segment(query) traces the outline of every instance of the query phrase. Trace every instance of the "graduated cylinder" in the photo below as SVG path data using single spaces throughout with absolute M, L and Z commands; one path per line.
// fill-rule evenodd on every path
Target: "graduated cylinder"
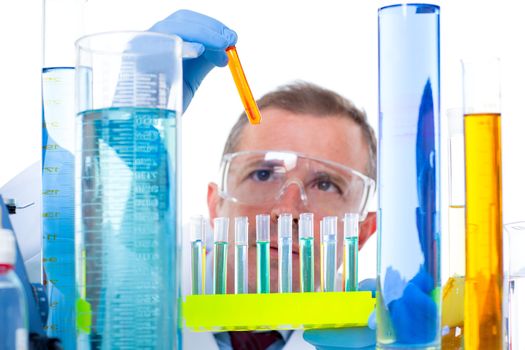
M 439 6 L 424 4 L 390 5 L 379 9 L 379 113 L 379 250 L 377 307 L 377 348 L 382 349 L 403 348 L 436 349 L 440 348 L 440 273 L 439 176 L 440 77 L 439 72 Z
M 464 114 L 465 149 L 466 226 L 466 261 L 465 308 L 465 349 L 503 349 L 502 313 L 503 281 L 502 222 L 501 151 L 499 61 L 494 59 L 474 62 L 463 62 Z

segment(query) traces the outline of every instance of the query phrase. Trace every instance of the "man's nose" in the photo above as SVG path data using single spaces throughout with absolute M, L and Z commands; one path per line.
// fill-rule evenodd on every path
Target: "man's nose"
M 302 182 L 297 179 L 289 179 L 282 187 L 276 198 L 275 204 L 272 209 L 272 216 L 277 217 L 283 213 L 290 213 L 294 218 L 298 218 L 299 214 L 306 211 L 306 208 L 308 204 L 308 199 Z

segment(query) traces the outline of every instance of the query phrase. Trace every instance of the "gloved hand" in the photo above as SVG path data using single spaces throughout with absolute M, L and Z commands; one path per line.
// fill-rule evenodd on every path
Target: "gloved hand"
M 183 60 L 183 111 L 185 111 L 199 86 L 204 78 L 215 66 L 222 67 L 228 63 L 228 59 L 224 49 L 237 43 L 237 34 L 220 22 L 210 17 L 188 10 L 179 10 L 152 26 L 149 31 L 180 36 L 184 41 L 197 43 L 201 45 L 200 55 L 196 58 Z
M 322 329 L 308 330 L 304 332 L 303 338 L 319 350 L 332 350 L 355 349 L 375 349 L 376 339 L 376 332 L 368 327 L 353 327 L 351 328 L 327 329 Z M 376 279 L 367 279 L 359 282 L 359 291 L 371 291 L 375 294 L 376 286 Z
M 403 291 L 401 298 L 393 300 L 387 304 L 389 309 L 392 323 L 396 337 L 396 342 L 406 344 L 418 344 L 431 342 L 435 339 L 439 328 L 437 314 L 438 310 L 437 305 L 433 298 L 433 294 L 434 283 L 432 277 L 422 267 L 419 272 L 406 285 Z

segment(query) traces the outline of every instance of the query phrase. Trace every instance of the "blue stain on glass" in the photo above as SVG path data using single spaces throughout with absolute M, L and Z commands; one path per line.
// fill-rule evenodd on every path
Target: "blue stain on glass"
M 429 275 L 438 280 L 440 279 L 439 273 L 440 269 L 435 258 L 439 249 L 437 237 L 437 209 L 436 176 L 437 169 L 436 150 L 436 137 L 434 110 L 432 91 L 430 80 L 428 80 L 425 86 L 421 101 L 417 126 L 416 149 L 416 162 L 419 206 L 417 209 L 417 225 L 421 247 L 424 257 L 424 266 Z

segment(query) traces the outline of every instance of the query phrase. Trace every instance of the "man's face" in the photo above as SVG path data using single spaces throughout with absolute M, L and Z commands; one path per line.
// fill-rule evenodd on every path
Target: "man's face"
M 255 126 L 245 125 L 235 151 L 285 150 L 305 154 L 309 156 L 335 162 L 365 173 L 368 157 L 367 144 L 358 125 L 348 118 L 337 116 L 319 117 L 308 115 L 299 115 L 275 108 L 262 109 L 262 123 Z M 256 292 L 257 274 L 255 217 L 259 214 L 270 214 L 270 276 L 272 292 L 278 292 L 278 252 L 277 221 L 280 214 L 289 212 L 293 217 L 293 251 L 292 255 L 293 271 L 293 291 L 300 291 L 298 225 L 298 218 L 301 213 L 310 212 L 314 213 L 315 267 L 315 283 L 317 288 L 320 282 L 319 257 L 319 221 L 326 216 L 342 215 L 345 211 L 342 207 L 342 213 L 328 212 L 324 210 L 309 208 L 300 197 L 300 188 L 294 184 L 287 186 L 281 196 L 270 204 L 248 205 L 221 198 L 216 184 L 210 184 L 208 192 L 208 203 L 212 222 L 215 217 L 225 216 L 230 218 L 230 246 L 228 260 L 228 293 L 234 293 L 234 236 L 232 228 L 234 217 L 247 216 L 249 221 L 249 243 L 248 254 L 249 292 Z M 342 260 L 342 244 L 338 244 L 338 260 Z M 342 226 L 338 230 L 338 242 L 342 242 Z

